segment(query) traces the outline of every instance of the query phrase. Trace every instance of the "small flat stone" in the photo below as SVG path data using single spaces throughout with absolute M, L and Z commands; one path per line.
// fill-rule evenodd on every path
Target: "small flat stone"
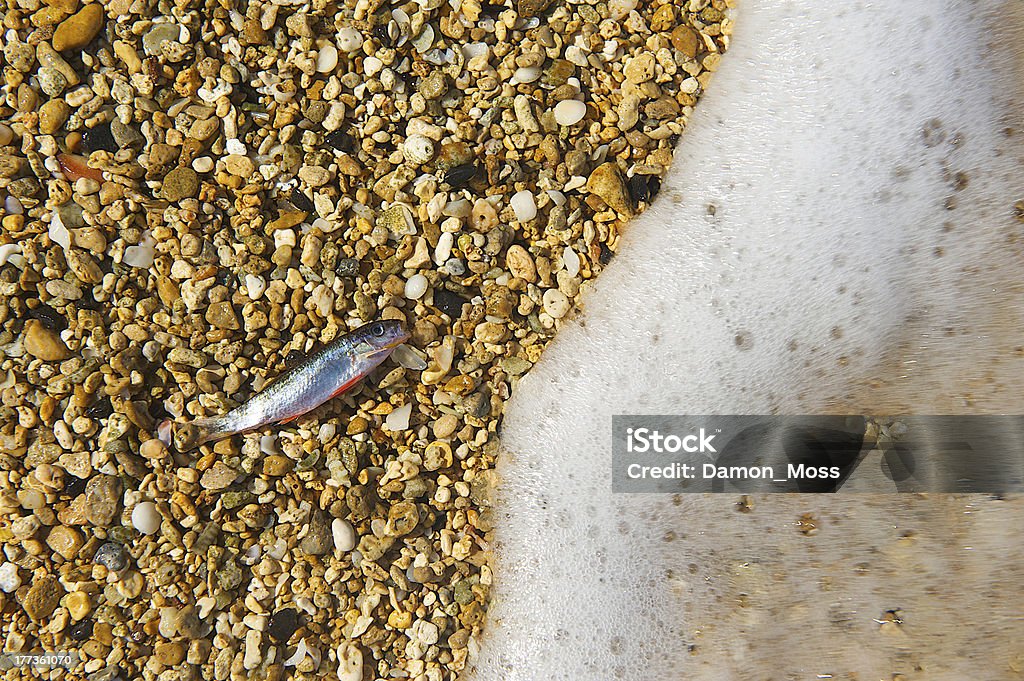
M 207 308 L 206 315 L 206 319 L 210 324 L 219 329 L 236 330 L 240 328 L 238 320 L 233 307 L 229 301 L 221 301 L 212 304 Z
M 634 209 L 623 177 L 617 165 L 613 162 L 606 162 L 597 167 L 591 174 L 586 185 L 588 191 L 600 197 L 609 207 L 627 217 L 633 217 Z
M 694 58 L 698 52 L 699 44 L 699 39 L 696 33 L 689 27 L 684 25 L 680 25 L 675 27 L 672 32 L 670 38 L 673 47 L 681 52 L 688 57 Z
M 168 201 L 174 202 L 193 197 L 197 194 L 199 185 L 198 177 L 195 171 L 188 167 L 177 167 L 170 171 L 164 179 L 161 189 L 161 196 Z
M 34 580 L 32 585 L 26 593 L 22 606 L 29 617 L 34 621 L 39 623 L 52 614 L 59 604 L 61 599 L 66 593 L 64 588 L 56 577 L 44 574 Z
M 51 529 L 46 540 L 47 545 L 56 553 L 60 555 L 66 560 L 71 561 L 77 556 L 78 552 L 84 544 L 84 537 L 80 531 L 71 527 L 60 525 Z
M 144 145 L 145 139 L 143 135 L 133 127 L 123 123 L 119 120 L 115 118 L 110 125 L 110 129 L 111 135 L 118 148 L 136 147 Z
M 237 472 L 222 461 L 216 461 L 212 467 L 204 472 L 200 480 L 200 484 L 204 489 L 216 491 L 224 489 L 231 485 L 238 476 Z
M 99 3 L 92 3 L 84 7 L 78 12 L 59 24 L 53 35 L 52 44 L 56 51 L 79 50 L 88 45 L 99 32 L 103 25 L 104 15 L 102 7 Z
M 35 319 L 30 319 L 25 322 L 24 345 L 25 349 L 28 354 L 44 361 L 62 361 L 70 355 L 70 351 L 57 333 L 49 329 L 41 322 Z
M 308 533 L 301 541 L 299 545 L 300 550 L 307 554 L 316 555 L 322 555 L 328 553 L 333 545 L 333 535 L 331 526 L 324 512 L 318 508 L 314 508 L 310 515 Z
M 121 487 L 118 477 L 107 475 L 98 475 L 89 479 L 83 497 L 85 501 L 85 510 L 86 519 L 95 526 L 105 527 L 110 525 L 119 507 Z
M 77 622 L 82 620 L 92 612 L 92 605 L 88 594 L 80 591 L 76 591 L 67 595 L 64 600 L 64 604 L 73 620 Z
M 232 154 L 224 157 L 225 168 L 227 172 L 238 177 L 247 178 L 251 176 L 255 170 L 255 164 L 248 156 L 237 154 Z

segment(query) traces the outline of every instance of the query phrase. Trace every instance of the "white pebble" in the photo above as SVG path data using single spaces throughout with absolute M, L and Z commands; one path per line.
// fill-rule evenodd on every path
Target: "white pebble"
M 399 365 L 405 368 L 415 370 L 422 370 L 427 367 L 427 363 L 414 349 L 407 345 L 403 344 L 396 348 L 392 356 Z
M 131 518 L 132 525 L 140 532 L 147 535 L 155 534 L 159 529 L 161 522 L 161 517 L 157 510 L 156 505 L 152 502 L 143 502 L 136 505 L 132 511 Z
M 337 428 L 335 424 L 328 422 L 321 425 L 318 432 L 318 440 L 322 443 L 328 442 L 335 436 Z
M 12 195 L 8 195 L 4 201 L 4 208 L 8 214 L 20 215 L 24 213 L 24 209 L 19 199 Z
M 213 159 L 207 156 L 200 156 L 193 160 L 192 167 L 197 173 L 207 173 L 213 170 L 214 166 L 214 162 Z
M 510 205 L 515 213 L 517 220 L 521 222 L 527 222 L 535 218 L 537 214 L 537 208 L 535 198 L 532 192 L 526 190 L 522 190 L 513 195 L 510 201 Z
M 292 229 L 280 229 L 274 232 L 275 249 L 279 249 L 285 246 L 293 247 L 294 248 L 296 244 L 296 235 Z
M 7 263 L 11 256 L 21 252 L 21 247 L 17 244 L 5 244 L 0 247 L 0 267 Z
M 260 298 L 266 289 L 266 283 L 261 277 L 251 274 L 247 274 L 245 278 L 245 282 L 248 295 L 252 300 L 256 300 Z
M 332 72 L 337 65 L 338 61 L 338 49 L 332 44 L 328 43 L 318 51 L 316 68 L 318 72 L 324 74 Z
M 537 80 L 541 76 L 542 70 L 538 65 L 534 67 L 521 67 L 516 70 L 513 76 L 514 83 L 531 83 Z
M 408 429 L 412 408 L 411 402 L 392 411 L 385 419 L 385 425 L 390 431 L 394 432 L 403 431 Z
M 351 27 L 345 27 L 338 32 L 337 37 L 337 45 L 343 52 L 350 53 L 360 49 L 363 43 L 363 37 L 358 29 Z
M 557 190 L 547 190 L 547 194 L 556 205 L 561 206 L 565 205 L 567 199 L 563 193 Z
M 347 642 L 343 642 L 339 647 L 337 654 L 339 662 L 339 667 L 337 673 L 339 681 L 361 681 L 363 677 L 363 659 L 361 651 L 357 644 Z
M 454 234 L 450 232 L 442 232 L 434 251 L 434 262 L 439 265 L 447 261 L 451 254 L 454 243 Z
M 571 307 L 567 297 L 558 289 L 553 288 L 546 290 L 542 298 L 544 311 L 554 319 L 559 319 L 565 316 Z
M 155 239 L 150 232 L 147 231 L 138 245 L 126 247 L 122 262 L 127 265 L 134 267 L 145 269 L 151 266 L 155 257 Z
M 363 65 L 364 73 L 367 77 L 371 77 L 378 73 L 384 66 L 383 61 L 376 57 L 368 56 L 363 61 Z
M 432 141 L 424 135 L 416 134 L 412 134 L 407 138 L 403 144 L 403 152 L 406 159 L 413 163 L 420 164 L 429 162 L 433 158 L 435 151 L 435 147 Z
M 580 272 L 580 258 L 571 247 L 566 246 L 563 253 L 563 261 L 566 271 L 570 276 L 574 277 Z
M 332 522 L 332 531 L 333 539 L 336 550 L 343 552 L 348 552 L 355 548 L 356 544 L 356 538 L 354 529 L 350 523 L 340 518 L 335 518 Z
M 70 235 L 66 227 L 61 220 L 59 213 L 54 212 L 48 228 L 48 235 L 50 239 L 64 248 L 65 250 L 70 248 Z
M 586 104 L 578 100 L 564 100 L 557 103 L 554 108 L 554 114 L 556 122 L 562 126 L 571 126 L 582 120 L 586 114 Z
M 14 563 L 6 562 L 0 565 L 0 589 L 6 593 L 12 593 L 18 589 L 22 583 L 18 568 Z
M 227 154 L 247 155 L 247 151 L 246 147 L 241 141 L 236 138 L 231 138 L 226 141 L 225 146 L 225 150 Z
M 263 435 L 260 439 L 260 447 L 261 453 L 268 455 L 280 455 L 281 451 L 278 447 L 277 436 L 273 435 Z
M 417 300 L 423 296 L 427 290 L 428 282 L 425 276 L 421 274 L 415 274 L 408 279 L 405 286 L 405 297 L 412 300 Z

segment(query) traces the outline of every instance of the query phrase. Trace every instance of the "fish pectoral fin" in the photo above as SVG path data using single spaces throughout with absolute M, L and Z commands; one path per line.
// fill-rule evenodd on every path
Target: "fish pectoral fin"
M 294 421 L 300 417 L 304 412 L 302 413 L 293 415 L 283 419 L 278 422 L 280 425 L 288 424 Z
M 338 396 L 345 392 L 358 383 L 362 380 L 363 376 L 358 376 L 343 384 L 335 391 L 331 394 L 330 399 Z

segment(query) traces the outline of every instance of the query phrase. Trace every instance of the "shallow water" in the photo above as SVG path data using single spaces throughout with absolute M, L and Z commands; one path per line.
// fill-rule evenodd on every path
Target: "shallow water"
M 1019 89 L 1022 49 L 1019 6 L 1008 2 L 890 3 L 750 2 L 741 5 L 733 45 L 683 139 L 658 202 L 631 225 L 618 256 L 585 300 L 587 310 L 561 334 L 517 391 L 504 421 L 495 600 L 474 679 L 813 678 L 818 674 L 844 678 L 1004 678 L 1024 667 L 1024 625 L 1015 606 L 1024 584 L 1020 528 L 1024 526 L 1023 500 L 936 496 L 757 497 L 749 514 L 736 511 L 736 496 L 666 498 L 614 495 L 610 492 L 610 415 L 618 413 L 969 413 L 1020 413 L 1023 408 L 1022 282 L 1017 272 L 1024 235 L 1013 204 L 1024 196 Z M 807 537 L 795 525 L 808 512 L 819 529 Z

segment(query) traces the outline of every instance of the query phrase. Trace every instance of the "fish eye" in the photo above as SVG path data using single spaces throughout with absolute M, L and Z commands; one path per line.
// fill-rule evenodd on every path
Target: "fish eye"
M 382 337 L 385 332 L 384 325 L 380 323 L 375 323 L 371 328 L 371 332 L 374 336 L 378 337 Z

